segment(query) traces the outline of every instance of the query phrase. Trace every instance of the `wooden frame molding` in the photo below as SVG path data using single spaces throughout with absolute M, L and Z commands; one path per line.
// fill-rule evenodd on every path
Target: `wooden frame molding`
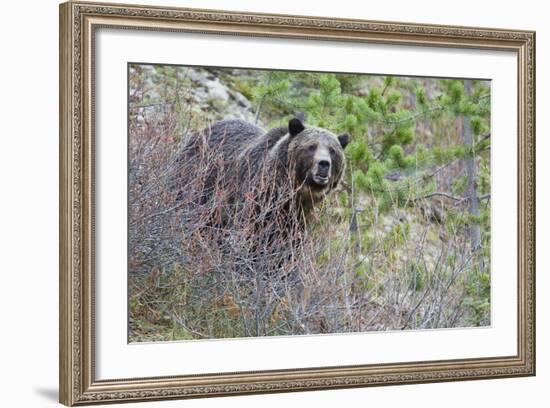
M 73 2 L 60 4 L 60 319 L 60 401 L 66 405 L 292 391 L 524 376 L 535 375 L 535 32 L 524 31 L 324 18 L 244 13 L 206 10 Z M 369 42 L 404 45 L 418 45 L 514 51 L 517 55 L 518 77 L 518 347 L 517 355 L 489 358 L 266 371 L 259 372 L 128 379 L 96 380 L 94 373 L 94 218 L 94 182 L 93 178 L 94 154 L 94 97 L 93 92 L 94 70 L 94 32 L 99 27 L 225 34 L 231 35 Z

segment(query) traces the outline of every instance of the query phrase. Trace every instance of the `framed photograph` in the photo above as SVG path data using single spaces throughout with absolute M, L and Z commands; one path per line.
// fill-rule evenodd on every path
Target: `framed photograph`
M 526 376 L 535 375 L 535 32 L 477 28 L 83 2 L 69 2 L 60 5 L 60 402 L 72 405 Z

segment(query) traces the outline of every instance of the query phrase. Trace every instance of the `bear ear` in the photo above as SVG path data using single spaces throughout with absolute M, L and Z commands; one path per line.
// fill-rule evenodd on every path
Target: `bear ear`
M 297 118 L 294 118 L 289 121 L 288 129 L 289 127 L 289 133 L 291 136 L 295 136 L 304 130 L 305 128 L 302 122 Z
M 344 148 L 349 144 L 350 138 L 349 134 L 345 133 L 338 136 L 338 139 L 343 149 Z

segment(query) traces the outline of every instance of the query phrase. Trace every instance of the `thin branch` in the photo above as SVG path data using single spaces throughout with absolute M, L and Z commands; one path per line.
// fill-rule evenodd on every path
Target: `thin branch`
M 262 96 L 261 98 L 255 114 L 255 122 L 253 123 L 257 124 L 259 120 L 259 118 L 263 105 L 264 102 L 269 92 L 265 92 Z M 269 86 L 272 80 L 273 73 L 272 70 L 269 74 L 267 82 L 268 87 Z
M 455 201 L 461 201 L 465 200 L 461 197 L 457 197 L 447 193 L 443 192 L 434 192 L 423 196 L 417 197 L 413 200 L 419 200 L 439 196 L 451 199 Z

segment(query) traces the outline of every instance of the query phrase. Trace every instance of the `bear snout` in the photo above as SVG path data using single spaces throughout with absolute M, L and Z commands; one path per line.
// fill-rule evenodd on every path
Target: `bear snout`
M 331 164 L 329 160 L 322 159 L 324 160 L 318 160 L 312 172 L 312 178 L 315 184 L 322 186 L 326 186 L 329 182 L 331 170 Z
M 317 173 L 320 176 L 328 177 L 329 176 L 330 168 L 330 162 L 327 160 L 322 160 L 318 162 L 317 167 L 318 168 Z

